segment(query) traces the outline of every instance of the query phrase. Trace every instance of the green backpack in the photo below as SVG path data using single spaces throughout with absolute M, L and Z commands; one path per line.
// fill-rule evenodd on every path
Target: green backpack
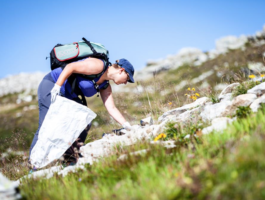
M 109 61 L 109 53 L 107 49 L 101 44 L 88 41 L 83 37 L 82 39 L 83 41 L 62 45 L 63 44 L 58 44 L 54 47 L 50 53 L 50 64 L 51 70 L 55 69 L 59 67 L 63 68 L 64 69 L 67 64 L 88 57 L 92 57 L 102 59 L 104 63 L 104 68 L 102 72 L 98 74 L 89 75 L 79 74 L 80 75 L 89 80 L 92 80 L 98 92 L 99 92 L 98 87 L 94 82 L 93 79 L 94 79 L 102 75 L 111 64 Z M 82 103 L 86 106 L 86 102 L 85 98 L 80 89 L 76 84 L 76 79 L 75 75 L 77 74 L 72 74 L 68 79 L 72 87 L 72 92 L 74 92 L 78 95 L 82 95 Z

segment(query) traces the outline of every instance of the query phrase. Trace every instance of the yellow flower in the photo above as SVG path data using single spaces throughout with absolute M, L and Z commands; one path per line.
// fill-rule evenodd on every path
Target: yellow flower
M 195 88 L 192 88 L 192 91 L 195 91 Z
M 160 135 L 161 138 L 166 138 L 166 134 L 162 133 Z
M 158 136 L 153 140 L 156 141 L 160 139 L 160 137 Z
M 188 96 L 187 92 L 185 95 L 186 96 Z
M 199 93 L 195 93 L 196 96 L 200 97 Z
M 259 76 L 263 78 L 265 75 L 265 74 L 262 74 Z
M 172 103 L 173 102 L 169 102 L 168 105 L 171 105 Z
M 255 79 L 255 75 L 249 75 L 249 78 L 253 79 L 254 77 Z
M 190 88 L 186 89 L 190 91 L 191 89 Z
M 192 96 L 192 99 L 195 100 L 198 98 L 196 96 Z

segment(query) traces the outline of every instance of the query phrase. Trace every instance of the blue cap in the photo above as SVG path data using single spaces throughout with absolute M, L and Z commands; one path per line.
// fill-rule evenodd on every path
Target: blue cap
M 133 79 L 134 72 L 134 68 L 131 63 L 127 60 L 123 58 L 118 61 L 120 62 L 116 62 L 118 65 L 125 69 L 125 70 L 129 75 L 130 80 L 127 81 L 133 83 L 134 83 L 134 77 Z

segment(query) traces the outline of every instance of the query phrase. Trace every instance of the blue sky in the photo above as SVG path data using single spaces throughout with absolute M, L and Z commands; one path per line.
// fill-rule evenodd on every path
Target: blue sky
M 215 40 L 223 36 L 232 35 L 238 36 L 242 34 L 253 35 L 257 31 L 261 30 L 265 22 L 265 1 L 258 0 L 254 1 L 247 0 L 197 1 L 188 0 L 184 1 L 170 0 L 157 1 L 155 0 L 113 1 L 70 0 L 37 0 L 0 0 L 0 39 L 1 43 L 0 54 L 0 79 L 10 74 L 16 74 L 22 72 L 32 72 L 41 71 L 46 72 L 50 71 L 49 60 L 45 60 L 53 46 L 58 43 L 69 43 L 77 41 L 84 37 L 91 41 L 104 44 L 110 52 L 110 61 L 126 57 L 134 66 L 136 70 L 143 68 L 148 60 L 154 60 L 165 57 L 170 54 L 176 54 L 181 47 L 195 47 L 205 51 L 215 48 Z

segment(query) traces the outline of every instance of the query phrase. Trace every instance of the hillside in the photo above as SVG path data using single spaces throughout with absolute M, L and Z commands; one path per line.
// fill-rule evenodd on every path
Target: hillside
M 152 129 L 151 134 L 147 134 L 148 126 L 137 130 L 146 136 L 127 146 L 121 147 L 115 143 L 109 146 L 111 150 L 108 157 L 85 165 L 86 170 L 76 169 L 65 177 L 56 174 L 52 179 L 26 180 L 21 186 L 22 194 L 29 199 L 35 198 L 60 199 L 104 199 L 108 198 L 125 199 L 143 199 L 147 196 L 153 199 L 232 199 L 237 198 L 260 199 L 264 198 L 265 194 L 259 191 L 265 187 L 262 171 L 265 165 L 263 160 L 264 146 L 264 99 L 263 94 L 265 90 L 263 81 L 265 49 L 265 29 L 252 36 L 226 37 L 216 40 L 216 49 L 208 52 L 203 52 L 194 48 L 183 48 L 177 55 L 171 56 L 159 61 L 150 61 L 144 69 L 136 73 L 137 83 L 120 87 L 113 85 L 114 97 L 118 108 L 130 122 L 139 128 L 138 124 L 141 119 L 151 116 L 154 120 L 154 125 L 149 124 Z M 18 82 L 22 89 L 15 91 L 1 91 L 0 104 L 0 118 L 1 172 L 11 179 L 16 180 L 27 173 L 26 162 L 30 143 L 38 124 L 38 115 L 36 91 L 36 82 L 23 90 L 22 82 Z M 87 99 L 89 107 L 98 114 L 89 133 L 86 144 L 102 138 L 102 133 L 110 133 L 112 129 L 120 128 L 108 115 L 97 96 Z M 0 80 L 1 85 L 8 89 L 8 84 L 6 80 Z M 162 147 L 169 143 L 173 144 L 170 148 Z M 84 154 L 90 152 L 89 148 L 84 148 Z M 216 124 L 225 126 L 217 128 Z M 159 141 L 149 143 L 153 140 Z

